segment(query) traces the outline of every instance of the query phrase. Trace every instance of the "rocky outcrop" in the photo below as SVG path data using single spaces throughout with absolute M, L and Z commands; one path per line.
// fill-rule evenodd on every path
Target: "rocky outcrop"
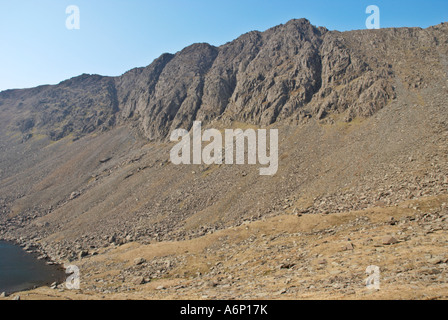
M 117 78 L 85 75 L 65 81 L 58 85 L 24 90 L 11 90 L 0 93 L 2 125 L 20 131 L 24 142 L 28 140 L 32 131 L 50 136 L 53 141 L 71 134 L 76 138 L 96 130 L 105 130 L 118 123 L 134 123 L 149 140 L 164 140 L 172 130 L 180 127 L 190 129 L 194 120 L 210 122 L 216 119 L 234 120 L 264 126 L 292 117 L 298 120 L 311 117 L 322 119 L 333 113 L 344 113 L 346 122 L 358 116 L 369 117 L 384 107 L 394 98 L 397 78 L 407 88 L 426 86 L 442 75 L 440 65 L 446 65 L 446 40 L 447 28 L 444 24 L 426 29 L 412 28 L 355 31 L 342 33 L 312 26 L 308 20 L 300 18 L 262 32 L 250 32 L 220 47 L 203 44 L 195 44 L 175 54 L 164 54 L 146 68 L 136 68 Z M 421 64 L 426 64 L 428 70 L 420 69 Z M 8 110 L 15 114 L 4 115 Z
M 134 69 L 119 77 L 112 78 L 95 75 L 83 75 L 63 82 L 58 85 L 22 90 L 11 90 L 0 93 L 0 111 L 2 115 L 2 126 L 21 133 L 25 143 L 35 133 L 47 135 L 54 141 L 71 134 L 76 138 L 96 130 L 106 130 L 118 123 L 133 123 L 149 140 L 164 140 L 173 129 L 180 127 L 189 129 L 195 119 L 208 123 L 216 119 L 244 122 L 264 126 L 290 118 L 298 120 L 311 117 L 323 120 L 331 114 L 343 114 L 347 122 L 358 116 L 365 117 L 373 115 L 395 98 L 397 80 L 408 89 L 428 85 L 441 74 L 440 65 L 446 65 L 446 24 L 425 29 L 411 28 L 339 32 L 315 27 L 306 19 L 291 21 L 263 32 L 250 32 L 220 47 L 203 44 L 195 44 L 175 54 L 164 54 L 147 67 Z M 418 62 L 426 63 L 430 70 L 420 70 Z
M 3 106 L 0 112 L 2 116 L 2 126 L 13 131 L 18 129 L 24 136 L 33 132 L 46 135 L 55 141 L 72 134 L 74 139 L 97 130 L 104 130 L 115 124 L 115 114 L 119 111 L 116 88 L 113 79 L 105 77 L 88 75 L 85 74 L 63 82 L 55 86 L 44 86 L 32 89 L 16 90 L 11 90 L 0 93 L 0 100 Z
M 299 118 L 304 113 L 322 118 L 329 113 L 349 111 L 347 119 L 359 116 L 368 116 L 385 106 L 394 95 L 393 88 L 388 81 L 391 75 L 380 68 L 374 70 L 360 57 L 355 55 L 336 32 L 330 32 L 324 28 L 316 28 L 304 19 L 291 21 L 263 32 L 250 32 L 231 42 L 217 48 L 204 44 L 196 44 L 174 55 L 164 55 L 142 72 L 126 74 L 125 78 L 134 77 L 136 85 L 130 94 L 124 96 L 122 103 L 122 118 L 138 115 L 142 129 L 148 139 L 164 139 L 171 130 L 181 127 L 189 129 L 194 120 L 209 122 L 217 118 L 238 121 L 265 126 L 295 115 Z M 121 78 L 117 81 L 120 88 L 123 82 Z

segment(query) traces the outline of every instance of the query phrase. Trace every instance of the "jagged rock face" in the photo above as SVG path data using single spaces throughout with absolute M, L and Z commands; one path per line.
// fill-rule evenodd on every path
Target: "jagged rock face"
M 317 115 L 321 118 L 331 111 L 342 112 L 350 108 L 350 117 L 360 116 L 368 116 L 384 106 L 393 95 L 393 90 L 382 70 L 373 71 L 361 58 L 355 57 L 339 38 L 337 33 L 330 32 L 324 28 L 316 28 L 304 19 L 292 21 L 264 32 L 249 32 L 234 41 L 217 48 L 204 44 L 198 44 L 187 48 L 174 56 L 168 55 L 163 56 L 143 71 L 134 76 L 136 85 L 130 94 L 123 99 L 122 116 L 126 118 L 137 113 L 141 119 L 140 124 L 146 136 L 150 139 L 164 139 L 172 130 L 180 127 L 190 129 L 194 119 L 208 122 L 221 118 L 266 126 L 302 111 L 315 99 L 314 107 L 306 112 L 312 115 Z
M 314 111 L 319 119 L 323 118 L 330 112 L 335 111 L 341 113 L 348 110 L 347 121 L 357 116 L 370 116 L 387 104 L 388 100 L 394 97 L 394 91 L 393 87 L 389 81 L 392 74 L 387 72 L 384 67 L 380 66 L 374 69 L 355 53 L 350 51 L 345 43 L 345 39 L 341 37 L 337 37 L 333 34 L 328 34 L 324 39 L 323 44 L 320 49 L 320 55 L 322 63 L 322 72 L 321 77 L 322 85 L 321 89 L 316 95 L 316 104 Z
M 138 87 L 143 96 L 136 94 L 131 101 L 126 100 L 123 116 L 128 117 L 137 111 L 141 118 L 141 125 L 147 137 L 151 139 L 165 138 L 171 130 L 181 127 L 189 129 L 195 119 L 207 122 L 222 116 L 235 120 L 263 125 L 273 124 L 279 117 L 286 118 L 296 110 L 310 101 L 321 85 L 321 62 L 319 51 L 325 29 L 316 29 L 306 19 L 293 21 L 265 32 L 250 32 L 234 41 L 217 48 L 204 44 L 194 45 L 175 55 L 156 60 L 145 75 L 138 76 L 147 78 L 148 86 Z M 158 78 L 157 85 L 151 85 L 151 80 Z M 163 71 L 158 67 L 164 64 Z
M 46 135 L 55 141 L 73 133 L 74 138 L 98 130 L 106 129 L 115 124 L 115 114 L 119 111 L 116 89 L 113 79 L 99 76 L 82 75 L 82 76 L 65 81 L 56 86 L 44 86 L 32 89 L 8 91 L 0 93 L 0 100 L 2 104 L 2 127 L 11 129 L 18 128 L 24 136 L 29 135 L 37 129 L 37 133 Z
M 314 93 L 318 91 L 320 87 L 321 62 L 319 56 L 319 47 L 321 43 L 321 31 L 313 27 L 305 20 L 292 21 L 284 26 L 271 29 L 264 33 L 255 35 L 254 39 L 241 39 L 244 46 L 252 47 L 252 55 L 246 55 L 239 61 L 223 52 L 223 60 L 230 59 L 225 65 L 236 65 L 231 71 L 233 80 L 235 78 L 233 94 L 229 98 L 229 102 L 226 109 L 226 113 L 240 121 L 263 125 L 268 125 L 274 123 L 280 115 L 284 117 L 289 116 L 299 107 L 310 101 Z M 222 68 L 218 63 L 217 68 Z M 234 46 L 233 43 L 227 46 Z
M 99 129 L 103 130 L 117 123 L 132 123 L 140 127 L 143 134 L 150 140 L 164 140 L 176 128 L 190 129 L 194 120 L 200 120 L 208 123 L 215 119 L 232 120 L 264 126 L 286 119 L 298 119 L 313 117 L 322 119 L 333 113 L 344 113 L 347 122 L 358 116 L 367 117 L 384 107 L 394 98 L 397 78 L 409 86 L 428 84 L 436 71 L 423 78 L 417 78 L 401 64 L 431 57 L 433 66 L 437 66 L 446 53 L 446 24 L 424 30 L 416 28 L 353 31 L 342 33 L 312 26 L 306 19 L 291 21 L 263 32 L 250 32 L 220 47 L 216 47 L 206 44 L 195 44 L 175 54 L 164 54 L 147 67 L 134 69 L 119 77 L 113 78 L 86 75 L 63 82 L 56 86 L 49 86 L 26 90 L 7 91 L 0 94 L 0 106 L 4 109 L 25 110 L 12 117 L 3 117 L 8 125 L 17 127 L 25 134 L 35 128 L 57 140 L 71 133 L 77 136 Z M 439 50 L 435 54 L 423 49 L 431 45 Z
M 169 134 L 169 129 L 180 127 L 190 128 L 202 103 L 202 99 L 205 79 L 206 74 L 212 65 L 217 53 L 216 48 L 206 44 L 196 44 L 183 50 L 172 59 L 165 67 L 160 75 L 159 80 L 149 98 L 148 103 L 141 112 L 143 126 L 146 136 L 150 139 L 156 139 L 163 138 Z

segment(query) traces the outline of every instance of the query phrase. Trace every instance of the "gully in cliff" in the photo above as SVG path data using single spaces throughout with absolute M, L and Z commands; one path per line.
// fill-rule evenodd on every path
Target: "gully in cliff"
M 193 123 L 192 135 L 186 130 L 182 129 L 178 129 L 172 132 L 170 140 L 173 142 L 179 142 L 171 149 L 170 156 L 171 162 L 176 165 L 185 164 L 193 164 L 197 165 L 204 164 L 222 164 L 231 165 L 235 164 L 239 165 L 246 164 L 245 152 L 247 151 L 247 165 L 256 165 L 258 155 L 258 164 L 268 167 L 260 168 L 260 175 L 274 176 L 278 170 L 278 129 L 269 129 L 270 144 L 268 149 L 267 142 L 267 129 L 261 129 L 258 130 L 248 129 L 244 131 L 240 129 L 235 130 L 231 129 L 225 129 L 224 138 L 222 134 L 219 130 L 213 129 L 206 129 L 202 134 L 202 123 L 198 121 Z M 223 157 L 223 141 L 225 141 L 225 154 Z M 209 144 L 202 148 L 202 142 L 209 142 Z M 235 141 L 236 143 L 236 160 L 234 156 L 235 150 Z M 247 150 L 246 149 L 246 140 L 247 142 Z

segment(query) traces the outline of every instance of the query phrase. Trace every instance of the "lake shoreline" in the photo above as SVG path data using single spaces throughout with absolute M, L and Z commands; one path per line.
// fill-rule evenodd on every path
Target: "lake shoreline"
M 17 276 L 17 283 L 4 285 L 7 287 L 0 287 L 0 294 L 4 294 L 8 296 L 18 292 L 32 290 L 44 286 L 49 286 L 54 283 L 61 284 L 66 278 L 65 269 L 63 265 L 53 261 L 45 254 L 46 258 L 42 258 L 41 252 L 36 250 L 25 250 L 28 244 L 21 244 L 15 241 L 0 239 L 0 245 L 13 252 L 11 259 L 13 264 L 26 262 L 26 266 L 19 265 L 17 270 L 23 269 L 23 273 Z M 31 271 L 35 272 L 37 279 L 27 278 L 32 275 L 25 269 L 33 267 Z M 49 279 L 47 280 L 40 280 L 39 277 L 44 277 Z M 13 269 L 8 265 L 6 264 L 6 268 Z M 0 275 L 0 285 L 1 283 L 1 273 Z M 16 262 L 12 260 L 16 258 Z M 26 280 L 21 281 L 22 278 Z

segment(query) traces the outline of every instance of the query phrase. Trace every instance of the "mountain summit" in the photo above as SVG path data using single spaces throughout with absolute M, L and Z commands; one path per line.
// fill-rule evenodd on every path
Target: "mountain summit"
M 71 134 L 77 138 L 94 131 L 108 129 L 119 123 L 135 123 L 149 140 L 164 140 L 171 131 L 179 127 L 190 129 L 194 120 L 209 122 L 219 118 L 265 126 L 291 117 L 299 120 L 309 117 L 323 119 L 330 113 L 344 114 L 344 118 L 348 121 L 358 116 L 366 117 L 385 107 L 396 95 L 397 78 L 401 78 L 405 86 L 429 85 L 441 71 L 434 63 L 440 63 L 440 56 L 446 49 L 446 24 L 424 30 L 416 28 L 356 31 L 343 33 L 315 27 L 306 19 L 290 21 L 263 32 L 250 32 L 220 47 L 215 47 L 208 44 L 194 44 L 175 54 L 164 54 L 147 67 L 134 69 L 119 77 L 112 78 L 95 75 L 83 75 L 63 82 L 58 85 L 21 90 L 11 90 L 0 93 L 1 113 L 9 112 L 9 117 L 2 116 L 2 127 L 18 130 L 27 138 L 32 129 L 56 141 Z M 427 65 L 434 71 L 420 70 L 421 64 Z

